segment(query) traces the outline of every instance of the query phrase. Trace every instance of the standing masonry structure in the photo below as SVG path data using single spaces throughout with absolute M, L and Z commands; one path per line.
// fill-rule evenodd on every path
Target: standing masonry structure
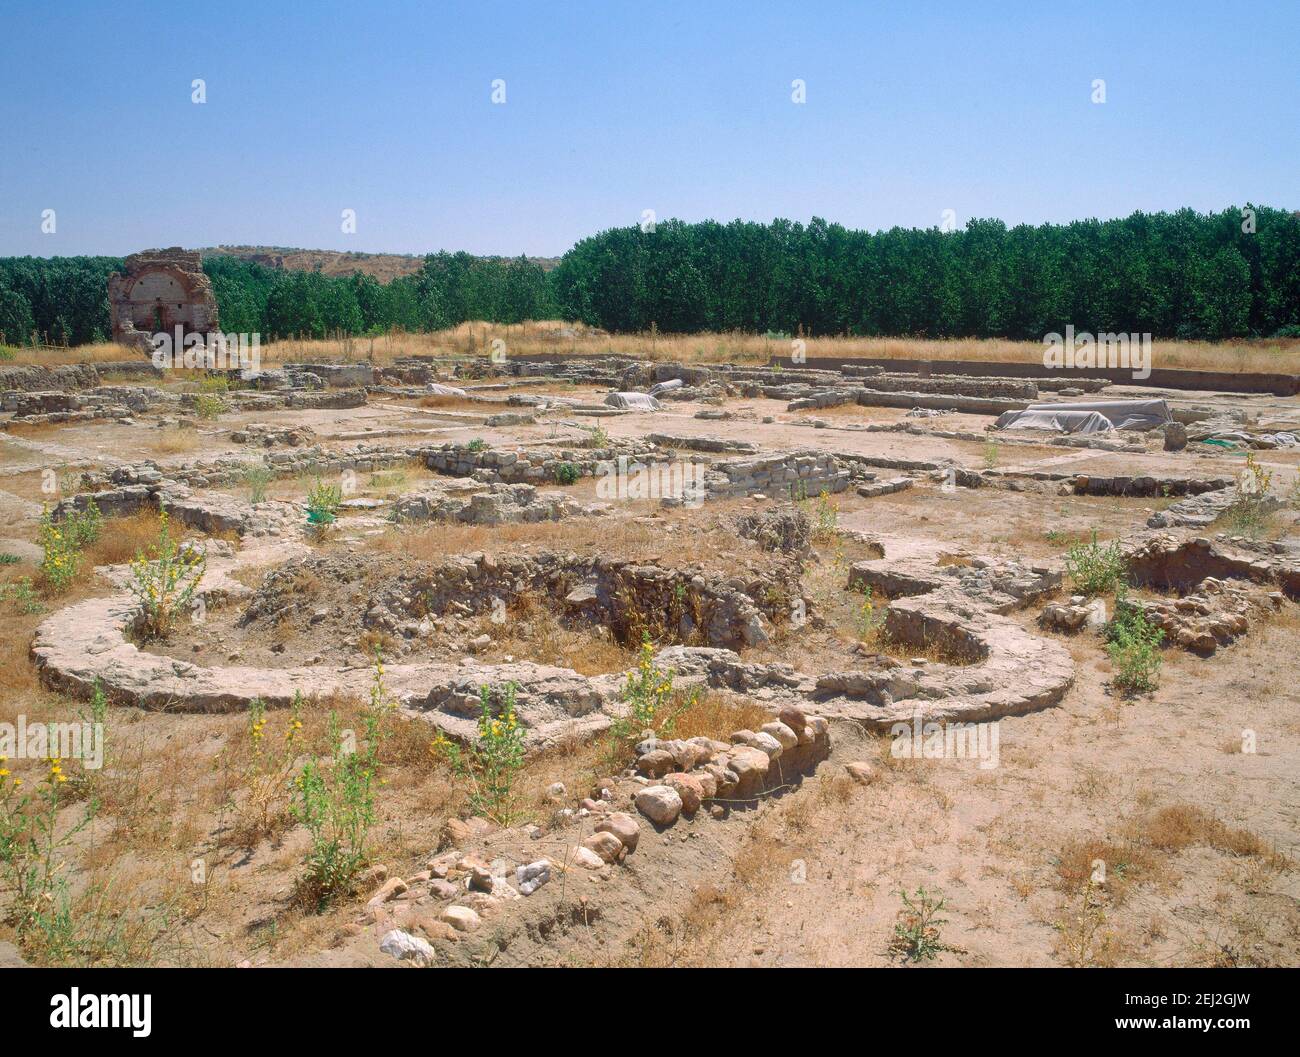
M 195 332 L 203 334 L 218 330 L 217 305 L 209 279 L 203 271 L 199 252 L 175 248 L 148 250 L 125 258 L 125 274 L 109 276 L 108 287 L 114 341 L 147 351 L 151 348 L 150 335 L 161 332 L 174 336 L 177 326 L 187 335 Z

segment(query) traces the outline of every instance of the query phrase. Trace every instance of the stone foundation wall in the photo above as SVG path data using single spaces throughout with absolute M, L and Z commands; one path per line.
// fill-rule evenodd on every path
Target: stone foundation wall
M 746 495 L 757 492 L 799 499 L 814 497 L 824 490 L 835 494 L 849 488 L 853 474 L 833 456 L 824 452 L 807 450 L 797 452 L 715 462 L 706 475 L 706 486 L 709 496 L 716 497 Z
M 1197 495 L 1233 487 L 1234 482 L 1228 479 L 1162 478 L 1147 475 L 1131 476 L 1101 476 L 1080 474 L 1073 476 L 1074 492 L 1080 495 L 1107 496 L 1130 496 L 1149 497 Z
M 555 483 L 563 465 L 573 467 L 579 476 L 595 476 L 621 456 L 646 464 L 669 461 L 671 457 L 647 443 L 629 442 L 602 449 L 521 448 L 513 450 L 486 448 L 476 450 L 467 445 L 450 443 L 425 452 L 424 461 L 428 468 L 443 474 L 509 483 Z

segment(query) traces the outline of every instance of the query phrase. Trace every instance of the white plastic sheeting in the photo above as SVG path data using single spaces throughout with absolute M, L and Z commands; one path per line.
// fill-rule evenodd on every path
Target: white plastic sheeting
M 659 410 L 661 405 L 655 398 L 646 393 L 630 392 L 614 392 L 607 395 L 604 401 L 606 405 L 619 409 L 653 411 Z
M 1111 429 L 1147 431 L 1158 428 L 1172 421 L 1166 400 L 1157 398 L 1146 400 L 1067 402 L 1031 405 L 1023 411 L 1004 412 L 997 420 L 996 429 L 1039 429 L 1070 433 L 1090 433 L 1107 431 Z
M 1051 411 L 1031 408 L 1021 411 L 1005 411 L 997 420 L 995 426 L 999 429 L 1016 429 L 1045 430 L 1064 433 L 1093 433 L 1109 431 L 1114 428 L 1110 420 L 1096 411 Z

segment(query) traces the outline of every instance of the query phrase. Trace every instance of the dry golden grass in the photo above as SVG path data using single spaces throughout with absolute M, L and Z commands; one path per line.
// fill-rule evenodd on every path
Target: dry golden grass
M 738 730 L 756 730 L 774 718 L 771 710 L 748 698 L 710 691 L 699 695 L 689 706 L 677 716 L 673 724 L 672 737 L 686 739 L 699 736 L 722 741 L 728 741 L 730 734 Z
M 1061 848 L 1057 864 L 1057 887 L 1063 894 L 1072 895 L 1088 884 L 1095 871 L 1104 870 L 1104 889 L 1113 905 L 1126 899 L 1133 885 L 1151 882 L 1161 877 L 1162 864 L 1161 857 L 1137 842 L 1091 837 L 1070 841 Z
M 10 475 L 3 478 L 3 491 L 38 503 L 53 505 L 63 498 L 76 494 L 80 489 L 81 470 L 63 466 L 53 467 L 55 473 L 54 482 L 58 490 L 52 494 L 46 492 L 48 478 L 45 469 L 32 470 L 28 473 Z
M 138 350 L 114 343 L 94 343 L 67 348 L 52 348 L 10 347 L 14 358 L 9 362 L 20 365 L 38 365 L 47 366 L 71 363 L 110 363 L 114 361 L 140 361 L 144 358 Z
M 36 670 L 28 655 L 32 634 L 45 614 L 20 614 L 12 602 L 0 603 L 0 680 L 5 692 L 0 695 L 0 721 L 11 721 L 39 696 L 41 690 Z M 7 582 L 17 578 L 17 574 L 9 574 L 3 582 Z
M 157 430 L 155 434 L 147 438 L 146 450 L 155 455 L 169 455 L 187 453 L 199 448 L 200 438 L 194 429 L 179 427 L 167 427 Z
M 504 340 L 508 356 L 613 354 L 660 361 L 762 363 L 790 355 L 790 340 L 737 332 L 670 335 L 644 333 L 616 335 L 562 321 L 534 321 L 512 325 L 473 321 L 445 331 L 426 334 L 393 333 L 373 338 L 342 337 L 313 340 L 283 340 L 261 346 L 264 363 L 342 359 L 389 363 L 395 358 L 412 355 L 452 357 L 485 356 L 494 340 Z M 964 360 L 1042 364 L 1042 342 L 995 339 L 952 339 L 810 337 L 804 339 L 808 358 Z M 1156 339 L 1153 345 L 1153 367 L 1242 372 L 1300 372 L 1300 339 L 1236 339 L 1223 342 L 1199 342 Z M 16 350 L 13 362 L 47 364 L 141 359 L 138 353 L 120 345 L 102 344 L 63 349 Z
M 100 538 L 85 549 L 84 553 L 89 565 L 114 565 L 130 561 L 138 552 L 147 550 L 148 546 L 157 542 L 161 527 L 161 521 L 157 511 L 150 509 L 144 509 L 131 516 L 106 519 Z
M 376 547 L 380 552 L 402 554 L 414 560 L 440 561 L 448 555 L 478 551 L 496 554 L 516 550 L 525 545 L 557 550 L 600 553 L 610 557 L 646 557 L 651 554 L 678 553 L 678 545 L 668 542 L 658 527 L 624 519 L 598 518 L 572 518 L 560 522 L 508 523 L 491 527 L 468 525 L 436 524 L 392 531 L 376 538 Z M 708 556 L 699 552 L 700 559 Z
M 12 419 L 2 426 L 5 431 L 19 437 L 34 437 L 49 436 L 63 428 L 60 424 L 51 422 L 28 422 L 16 419 Z
M 560 323 L 535 323 L 507 326 L 476 322 L 430 335 L 404 335 L 389 343 L 394 355 L 422 354 L 485 355 L 494 339 L 505 341 L 508 355 L 565 354 L 614 354 L 661 361 L 765 363 L 770 359 L 790 356 L 790 340 L 736 332 L 683 335 L 639 334 L 612 335 L 568 324 L 577 334 L 567 338 L 559 334 Z M 816 337 L 804 339 L 808 358 L 969 360 L 1042 364 L 1042 342 L 995 339 L 946 339 Z M 1212 370 L 1271 372 L 1300 370 L 1300 339 L 1243 339 L 1220 343 L 1160 340 L 1154 341 L 1153 355 L 1154 367 Z M 307 347 L 295 350 L 310 358 Z
M 1153 847 L 1167 852 L 1176 853 L 1192 846 L 1209 846 L 1230 855 L 1252 857 L 1270 861 L 1282 862 L 1285 858 L 1259 836 L 1247 830 L 1231 826 L 1195 805 L 1179 803 L 1159 808 L 1138 822 L 1136 832 Z

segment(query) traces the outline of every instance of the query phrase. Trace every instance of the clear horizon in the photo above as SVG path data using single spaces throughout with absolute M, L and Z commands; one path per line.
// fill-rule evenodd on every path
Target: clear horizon
M 1297 209 L 1299 81 L 1292 52 L 1300 27 L 1300 4 L 1104 3 L 1051 11 L 1013 2 L 972 9 L 946 4 L 822 4 L 800 11 L 776 4 L 573 5 L 557 11 L 516 4 L 320 4 L 308 10 L 238 2 L 207 10 L 142 4 L 130 24 L 157 27 L 158 62 L 127 40 L 120 8 L 80 0 L 54 7 L 31 4 L 0 14 L 0 125 L 7 133 L 0 187 L 0 256 L 123 255 L 149 247 L 247 245 L 419 255 L 444 249 L 485 255 L 559 257 L 583 236 L 639 222 L 645 210 L 686 221 L 822 217 L 850 228 L 928 227 L 985 216 L 1030 225 L 1191 208 L 1204 213 L 1252 203 Z M 194 79 L 205 81 L 206 103 L 192 102 Z M 42 213 L 55 210 L 55 233 L 42 233 Z M 348 209 L 356 211 L 356 234 L 340 230 Z M 805 85 L 806 102 L 792 102 L 794 80 Z M 495 81 L 504 81 L 505 103 L 492 102 Z M 1105 103 L 1093 103 L 1097 79 L 1105 80 Z

